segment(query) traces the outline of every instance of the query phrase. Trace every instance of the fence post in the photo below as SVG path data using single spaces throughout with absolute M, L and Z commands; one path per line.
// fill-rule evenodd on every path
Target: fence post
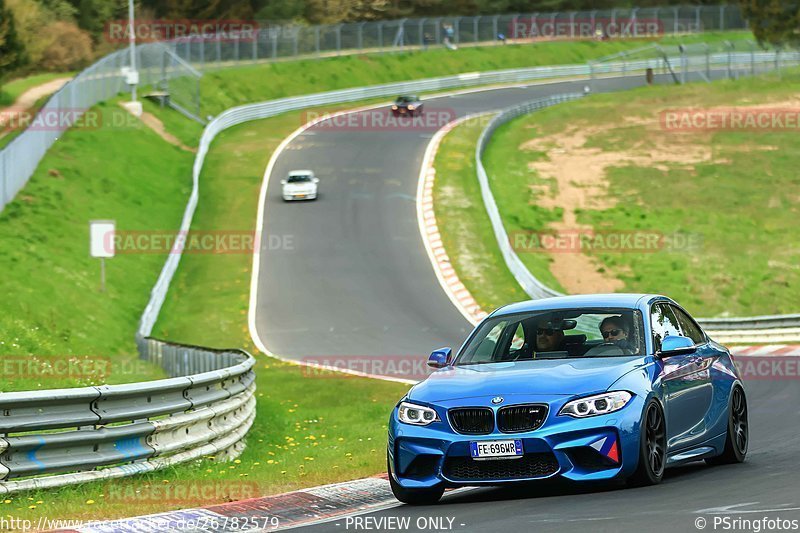
M 363 29 L 365 22 L 360 22 L 359 24 L 358 22 L 357 41 L 358 50 L 363 52 Z
M 512 19 L 513 32 L 512 37 L 515 41 L 518 37 L 518 27 L 517 23 L 518 19 L 518 15 L 514 15 Z
M 706 54 L 706 75 L 707 79 L 710 83 L 711 80 L 710 65 L 710 48 L 708 44 L 704 43 L 705 50 Z
M 699 33 L 700 31 L 700 13 L 701 7 L 697 6 L 695 10 L 695 32 Z
M 729 41 L 725 41 L 726 45 L 728 49 L 727 64 L 727 75 L 728 79 L 732 79 L 732 54 L 733 44 Z
M 590 13 L 590 22 L 591 26 L 590 31 L 591 35 L 594 35 L 595 29 L 596 16 L 597 10 L 592 10 Z
M 342 24 L 338 24 L 336 27 L 336 37 L 337 55 L 341 55 L 341 32 Z
M 473 24 L 474 42 L 477 43 L 479 42 L 479 21 L 481 17 L 480 16 L 476 16 L 474 17 L 473 18 Z
M 299 39 L 300 27 L 295 26 L 297 27 L 293 28 L 296 30 L 293 32 L 294 41 L 293 39 L 293 57 L 296 57 L 298 55 L 299 49 L 298 51 L 299 45 Z
M 258 50 L 258 42 L 261 36 L 261 31 L 260 27 L 256 32 L 253 40 L 252 41 L 252 52 L 251 54 L 253 63 L 257 61 L 258 53 L 257 48 Z M 274 33 L 276 34 L 276 32 L 269 31 L 268 35 Z
M 574 11 L 570 13 L 570 37 L 573 38 L 575 37 L 575 22 L 574 22 L 577 12 Z
M 499 15 L 495 15 L 492 19 L 493 37 L 494 41 L 495 39 L 495 44 L 499 44 L 499 39 L 498 41 L 497 37 L 499 34 L 498 27 L 498 23 Z
M 611 20 L 610 24 L 615 26 L 616 28 L 616 14 L 617 10 L 618 9 L 614 8 L 611 13 Z
M 271 38 L 272 42 L 272 58 L 274 59 L 278 58 L 277 57 L 278 32 L 272 32 Z
M 679 7 L 675 6 L 673 9 L 674 18 L 673 25 L 673 33 L 678 33 L 679 31 Z
M 725 10 L 725 4 L 721 4 L 719 7 L 719 27 L 720 31 L 724 31 L 725 27 L 725 16 L 724 18 Z
M 638 32 L 637 15 L 638 7 L 633 7 L 631 13 L 631 24 L 633 27 L 633 33 L 634 37 L 638 37 Z
M 314 26 L 315 40 L 315 47 L 316 55 L 319 56 L 320 54 L 320 27 L 321 26 L 318 25 Z
M 755 44 L 753 41 L 749 41 L 750 46 L 751 68 L 751 76 L 755 76 Z

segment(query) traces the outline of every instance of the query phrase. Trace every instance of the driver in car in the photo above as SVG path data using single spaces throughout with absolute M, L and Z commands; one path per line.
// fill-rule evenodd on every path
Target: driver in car
M 558 351 L 565 350 L 564 335 L 563 327 L 550 321 L 543 321 L 536 324 L 536 343 L 537 351 L 542 352 Z
M 633 348 L 629 339 L 629 331 L 626 321 L 620 316 L 611 316 L 604 319 L 600 325 L 600 331 L 605 343 L 612 343 L 629 352 L 634 353 Z

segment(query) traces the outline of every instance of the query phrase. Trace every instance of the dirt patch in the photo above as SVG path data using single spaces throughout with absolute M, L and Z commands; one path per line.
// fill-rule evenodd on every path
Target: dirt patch
M 142 115 L 139 117 L 145 125 L 158 134 L 163 140 L 188 152 L 196 153 L 197 149 L 185 145 L 176 137 L 166 130 L 161 120 L 151 113 L 146 112 L 142 112 Z
M 647 148 L 615 151 L 606 151 L 599 148 L 586 146 L 587 141 L 594 135 L 610 133 L 608 129 L 595 127 L 577 127 L 560 134 L 530 140 L 521 145 L 520 149 L 544 152 L 547 158 L 529 163 L 529 168 L 537 171 L 538 175 L 555 185 L 533 185 L 531 202 L 546 208 L 561 208 L 563 212 L 562 220 L 551 224 L 552 230 L 569 234 L 590 232 L 593 228 L 578 223 L 576 212 L 582 209 L 608 209 L 616 204 L 615 196 L 608 186 L 606 174 L 610 167 L 629 165 L 648 166 L 667 171 L 670 166 L 681 165 L 691 166 L 699 162 L 709 161 L 712 156 L 710 147 L 685 136 L 675 136 Z M 603 266 L 596 258 L 576 250 L 550 254 L 552 261 L 549 269 L 568 293 L 614 292 L 623 288 L 624 284 L 616 277 L 623 272 L 613 272 Z M 637 117 L 625 122 L 625 127 L 642 126 L 649 129 L 658 127 L 657 119 L 645 120 Z
M 577 223 L 577 211 L 583 209 L 606 209 L 616 205 L 615 192 L 609 189 L 606 175 L 609 168 L 630 165 L 657 169 L 666 172 L 677 166 L 692 171 L 696 164 L 710 162 L 723 165 L 729 161 L 714 155 L 711 146 L 711 132 L 697 131 L 665 132 L 660 122 L 659 109 L 649 116 L 625 116 L 613 126 L 574 126 L 561 133 L 535 138 L 521 144 L 519 149 L 545 153 L 546 157 L 529 163 L 529 168 L 536 171 L 546 183 L 531 186 L 531 203 L 550 209 L 561 208 L 563 213 L 562 220 L 551 224 L 550 228 L 557 232 L 590 232 L 593 228 Z M 551 271 L 568 293 L 611 292 L 621 289 L 624 285 L 617 277 L 625 272 L 610 270 L 593 257 L 576 250 L 572 252 L 551 253 Z M 612 138 L 626 130 L 630 138 L 630 128 L 637 128 L 637 139 L 627 147 L 616 150 L 608 150 L 586 145 L 590 139 Z M 800 104 L 800 97 L 783 101 L 742 106 L 751 109 L 796 109 Z M 735 151 L 776 151 L 775 146 L 747 145 Z

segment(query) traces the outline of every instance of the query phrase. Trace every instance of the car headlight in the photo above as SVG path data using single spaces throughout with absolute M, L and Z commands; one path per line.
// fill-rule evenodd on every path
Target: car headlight
M 413 105 L 408 105 L 408 109 L 410 110 L 414 110 L 415 108 L 415 106 Z
M 429 425 L 432 422 L 440 420 L 435 410 L 430 408 L 413 404 L 406 402 L 402 402 L 399 407 L 398 412 L 399 421 L 409 424 L 423 426 Z
M 583 418 L 611 413 L 621 409 L 632 399 L 632 394 L 626 391 L 614 391 L 578 399 L 569 402 L 563 406 L 558 415 L 566 415 L 578 418 Z
M 398 108 L 398 106 L 396 105 L 392 105 L 392 110 L 397 110 Z

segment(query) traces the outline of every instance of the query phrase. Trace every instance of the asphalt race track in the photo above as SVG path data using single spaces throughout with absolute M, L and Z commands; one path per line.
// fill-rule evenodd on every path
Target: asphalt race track
M 423 357 L 435 347 L 460 345 L 470 327 L 439 286 L 419 235 L 414 203 L 421 160 L 433 131 L 338 127 L 323 122 L 294 139 L 277 160 L 270 180 L 264 214 L 264 236 L 290 236 L 291 245 L 270 249 L 261 255 L 256 321 L 259 337 L 272 352 L 293 359 L 316 356 Z M 401 505 L 299 529 L 303 531 L 671 531 L 760 531 L 792 528 L 792 523 L 742 523 L 769 519 L 800 520 L 800 467 L 796 458 L 800 445 L 800 389 L 794 380 L 746 382 L 750 412 L 750 450 L 746 464 L 708 468 L 703 462 L 668 470 L 661 486 L 629 490 L 617 485 L 582 487 L 551 482 L 502 488 L 469 489 L 445 495 L 439 505 L 419 507 Z M 480 92 L 426 100 L 426 112 L 449 112 L 453 117 L 500 108 L 545 95 L 582 90 L 586 83 L 579 81 Z M 320 178 L 320 200 L 307 203 L 282 203 L 279 182 L 290 169 L 311 168 Z M 618 90 L 644 84 L 642 77 L 595 81 L 594 91 Z M 386 114 L 384 109 L 362 112 L 357 115 Z
M 424 358 L 433 349 L 444 346 L 458 347 L 472 328 L 440 287 L 426 253 L 418 227 L 415 201 L 420 167 L 424 152 L 434 132 L 455 117 L 503 108 L 532 99 L 558 93 L 583 91 L 585 80 L 479 92 L 425 100 L 425 115 L 449 117 L 429 129 L 369 127 L 389 117 L 387 108 L 355 113 L 345 122 L 322 121 L 294 139 L 280 155 L 270 176 L 264 214 L 261 258 L 256 309 L 256 326 L 260 339 L 272 353 L 297 360 L 323 356 L 409 357 Z M 318 201 L 283 203 L 280 182 L 291 169 L 312 169 L 320 179 Z M 619 90 L 644 84 L 644 76 L 595 81 L 595 90 Z
M 402 505 L 378 512 L 297 529 L 303 532 L 366 531 L 367 522 L 358 528 L 354 518 L 369 519 L 374 531 L 390 531 L 390 523 L 377 521 L 384 517 L 409 518 L 409 526 L 402 531 L 442 531 L 430 528 L 430 518 L 454 519 L 450 531 L 463 532 L 613 532 L 770 531 L 763 525 L 724 529 L 721 522 L 714 529 L 714 520 L 729 520 L 732 526 L 736 519 L 759 521 L 765 519 L 795 520 L 795 531 L 800 520 L 800 466 L 796 457 L 800 446 L 800 389 L 796 380 L 746 382 L 750 413 L 750 450 L 744 464 L 709 467 L 700 462 L 667 470 L 662 484 L 652 487 L 629 489 L 617 486 L 580 487 L 553 483 L 520 485 L 512 488 L 481 488 L 445 495 L 437 505 L 417 507 Z M 773 521 L 773 530 L 790 530 L 789 522 L 777 529 Z M 696 527 L 702 523 L 705 519 L 705 528 Z

